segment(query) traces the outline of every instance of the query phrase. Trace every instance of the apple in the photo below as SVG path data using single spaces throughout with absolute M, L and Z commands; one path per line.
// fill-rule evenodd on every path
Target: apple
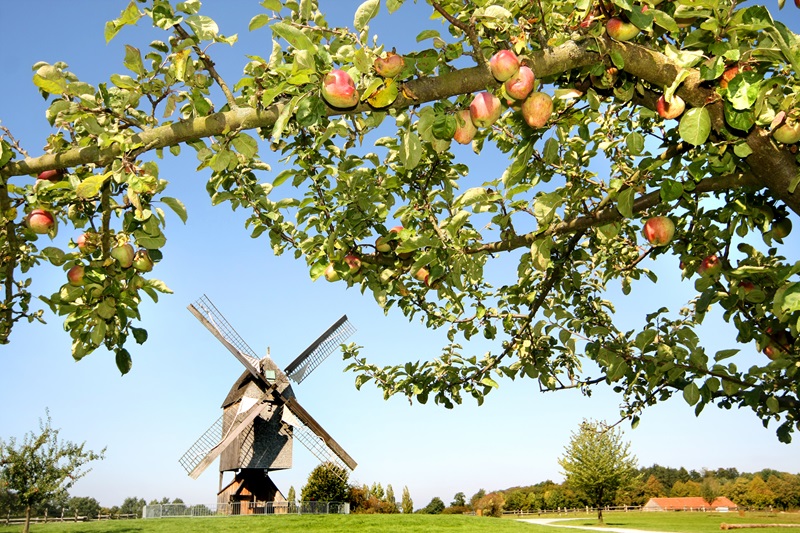
M 134 255 L 132 265 L 135 269 L 141 272 L 150 272 L 153 268 L 154 264 L 152 259 L 151 259 L 147 250 L 145 249 L 139 249 Z
M 675 231 L 675 226 L 673 222 L 669 217 L 663 216 L 648 218 L 643 228 L 643 234 L 650 244 L 654 246 L 663 246 L 669 243 L 673 238 Z
M 722 264 L 717 255 L 712 255 L 705 258 L 701 263 L 696 272 L 702 276 L 713 277 L 718 276 L 722 269 Z
M 636 37 L 640 32 L 639 28 L 630 22 L 626 22 L 617 17 L 612 17 L 607 21 L 606 28 L 607 32 L 610 37 L 618 41 L 628 41 Z
M 82 233 L 76 240 L 76 244 L 81 252 L 85 254 L 91 254 L 97 249 L 97 245 L 94 241 L 93 235 L 88 233 Z
M 353 254 L 349 254 L 344 257 L 344 262 L 348 265 L 350 274 L 356 274 L 360 269 L 362 265 L 362 261 L 357 255 Z
M 73 286 L 79 286 L 83 285 L 84 281 L 84 277 L 85 269 L 83 265 L 75 265 L 69 269 L 67 273 L 68 283 Z
M 429 282 L 430 277 L 430 273 L 427 268 L 421 267 L 416 271 L 414 275 L 415 279 L 419 280 L 427 285 Z
M 509 50 L 501 50 L 493 55 L 489 62 L 490 70 L 497 81 L 502 82 L 506 81 L 516 74 L 519 68 L 519 59 L 513 51 Z
M 398 75 L 403 69 L 405 65 L 404 58 L 400 55 L 393 52 L 387 52 L 385 57 L 380 57 L 376 58 L 373 64 L 375 70 L 378 75 L 384 78 L 392 78 Z
M 772 234 L 773 238 L 782 239 L 789 235 L 792 229 L 792 221 L 788 218 L 783 218 L 773 222 L 771 229 Z
M 465 145 L 471 143 L 477 132 L 477 128 L 471 118 L 471 111 L 466 109 L 456 113 L 456 129 L 453 138 L 457 143 Z
M 724 71 L 721 77 L 719 84 L 720 88 L 726 88 L 731 80 L 738 74 L 740 69 L 738 65 L 734 65 Z
M 135 254 L 134 248 L 131 244 L 128 243 L 116 246 L 111 249 L 110 254 L 120 265 L 123 268 L 128 268 L 132 266 Z
M 800 141 L 800 122 L 788 119 L 784 124 L 777 128 L 772 132 L 773 138 L 779 142 L 786 144 L 793 144 Z
M 395 238 L 395 234 L 399 233 L 404 228 L 401 226 L 396 226 L 391 228 L 387 234 L 379 237 L 376 239 L 375 246 L 377 251 L 382 253 L 386 253 L 392 250 L 392 242 Z
M 338 272 L 336 271 L 333 263 L 329 263 L 324 272 L 324 276 L 327 281 L 332 282 L 338 281 L 340 278 Z
M 37 179 L 42 180 L 53 182 L 57 182 L 63 180 L 64 171 L 61 169 L 53 169 L 44 171 L 38 174 Z
M 359 100 L 359 94 L 356 89 L 354 81 L 348 73 L 342 70 L 335 69 L 330 72 L 324 77 L 321 92 L 323 98 L 330 106 L 338 108 L 350 108 L 356 106 Z
M 535 78 L 533 71 L 528 67 L 523 65 L 519 69 L 516 74 L 507 80 L 504 85 L 507 95 L 516 100 L 525 100 L 531 92 L 533 90 Z
M 547 124 L 553 111 L 553 102 L 551 98 L 548 94 L 541 92 L 534 92 L 522 103 L 522 114 L 525 121 L 531 128 L 540 128 Z
M 49 211 L 42 209 L 34 209 L 26 216 L 26 224 L 34 233 L 41 234 L 45 234 L 51 231 L 55 226 L 55 218 Z
M 782 356 L 786 355 L 786 348 L 792 345 L 794 341 L 789 333 L 785 329 L 773 334 L 771 328 L 767 328 L 767 333 L 769 336 L 767 343 L 763 350 L 763 353 L 772 360 L 774 360 Z
M 499 118 L 502 111 L 501 101 L 491 93 L 485 91 L 477 94 L 473 99 L 470 105 L 470 113 L 471 119 L 476 127 L 489 127 Z
M 662 94 L 656 102 L 656 110 L 659 115 L 660 116 L 665 119 L 674 119 L 680 116 L 685 111 L 685 103 L 682 98 L 677 95 L 673 95 L 671 103 L 667 102 L 664 96 Z

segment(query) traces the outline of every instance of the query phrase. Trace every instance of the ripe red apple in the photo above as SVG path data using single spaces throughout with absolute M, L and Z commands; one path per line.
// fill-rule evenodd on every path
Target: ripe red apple
M 734 65 L 724 71 L 721 77 L 719 84 L 721 88 L 726 88 L 731 80 L 738 74 L 740 69 L 738 65 Z
M 531 92 L 533 90 L 535 78 L 533 71 L 528 67 L 524 65 L 519 67 L 517 73 L 505 82 L 505 89 L 508 96 L 517 100 L 525 100 Z
M 51 231 L 55 225 L 55 218 L 49 211 L 42 209 L 34 209 L 26 216 L 26 224 L 34 233 L 41 234 L 45 234 Z
M 376 250 L 379 252 L 384 253 L 391 251 L 392 247 L 392 242 L 395 238 L 395 235 L 399 233 L 403 230 L 403 226 L 396 226 L 391 228 L 387 234 L 387 235 L 378 237 L 375 243 Z
M 777 128 L 772 132 L 773 138 L 779 142 L 786 144 L 793 144 L 800 141 L 800 122 L 788 118 L 785 123 Z
M 128 243 L 113 247 L 110 252 L 111 257 L 117 260 L 122 268 L 128 268 L 132 266 L 135 253 L 133 246 Z
M 617 17 L 613 17 L 608 20 L 606 26 L 607 32 L 610 37 L 618 41 L 628 41 L 636 37 L 640 32 L 639 28 L 630 22 L 626 22 Z
M 85 254 L 91 254 L 97 249 L 97 245 L 94 241 L 93 235 L 88 233 L 83 233 L 76 239 L 76 243 L 80 251 Z
M 792 229 L 792 221 L 788 218 L 782 218 L 782 219 L 774 221 L 771 227 L 772 236 L 778 239 L 782 239 L 788 236 Z
M 64 173 L 63 169 L 53 169 L 44 171 L 38 174 L 37 179 L 49 181 L 53 182 L 57 182 L 62 180 Z
M 650 244 L 654 246 L 663 246 L 669 243 L 673 238 L 675 231 L 675 226 L 673 222 L 669 217 L 663 216 L 657 216 L 647 220 L 643 228 L 643 234 Z
M 132 262 L 132 266 L 137 270 L 141 272 L 149 272 L 153 269 L 154 263 L 146 249 L 139 249 L 135 254 Z
M 794 3 L 797 8 L 800 9 L 800 0 L 794 0 Z
M 457 143 L 465 145 L 471 143 L 474 137 L 477 132 L 477 128 L 473 122 L 472 122 L 470 110 L 465 109 L 456 113 L 456 129 L 453 138 Z
M 360 269 L 362 265 L 362 261 L 357 255 L 353 254 L 349 254 L 344 257 L 344 262 L 348 265 L 350 274 L 356 274 Z
M 659 115 L 660 116 L 665 119 L 674 119 L 680 116 L 685 111 L 685 103 L 682 98 L 677 95 L 673 95 L 671 103 L 668 103 L 662 94 L 656 102 L 656 110 Z
M 421 267 L 415 272 L 414 277 L 418 280 L 428 285 L 430 278 L 430 273 L 427 268 Z
M 359 100 L 359 94 L 355 87 L 355 83 L 349 74 L 342 70 L 337 69 L 330 72 L 324 77 L 321 92 L 322 96 L 327 103 L 333 107 L 340 108 L 350 108 L 356 106 Z
M 553 111 L 553 102 L 551 98 L 548 94 L 541 92 L 534 92 L 522 103 L 522 114 L 525 121 L 531 128 L 540 128 L 547 124 Z
M 332 282 L 338 281 L 340 278 L 338 272 L 336 271 L 333 263 L 329 263 L 324 272 L 324 276 L 327 281 Z
M 722 268 L 722 264 L 717 255 L 712 255 L 705 258 L 701 263 L 697 270 L 698 274 L 702 276 L 715 277 L 721 272 Z
M 373 64 L 375 70 L 378 75 L 384 78 L 392 78 L 398 75 L 403 69 L 405 65 L 404 58 L 400 55 L 393 52 L 387 52 L 385 56 L 376 58 Z
M 513 51 L 509 50 L 501 50 L 493 55 L 489 62 L 490 70 L 497 81 L 502 82 L 506 81 L 516 74 L 519 68 L 519 59 Z
M 82 265 L 75 265 L 69 269 L 67 273 L 68 283 L 73 286 L 80 286 L 84 284 L 84 279 L 85 267 Z
M 470 113 L 472 121 L 476 127 L 489 127 L 499 118 L 502 111 L 501 101 L 491 93 L 485 91 L 477 94 L 473 99 L 470 105 Z

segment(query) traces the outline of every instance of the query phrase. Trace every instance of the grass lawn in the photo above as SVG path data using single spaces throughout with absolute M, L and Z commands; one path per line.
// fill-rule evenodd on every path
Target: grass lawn
M 530 525 L 510 520 L 458 515 L 326 515 L 282 516 L 278 515 L 237 517 L 142 519 L 135 520 L 105 521 L 82 523 L 63 523 L 31 524 L 31 533 L 97 533 L 101 532 L 118 533 L 240 533 L 244 531 L 251 533 L 314 533 L 318 532 L 333 533 L 456 533 L 460 532 L 491 533 L 559 533 L 560 528 Z M 0 533 L 16 533 L 22 531 L 22 526 L 0 526 Z
M 658 531 L 664 531 L 684 533 L 704 533 L 719 532 L 721 523 L 734 524 L 771 524 L 775 523 L 788 524 L 796 524 L 797 528 L 764 529 L 760 528 L 753 530 L 746 529 L 737 531 L 744 533 L 780 532 L 791 533 L 800 532 L 800 513 L 756 512 L 748 512 L 741 516 L 736 512 L 721 513 L 685 512 L 637 512 L 616 512 L 604 513 L 605 526 Z M 597 526 L 596 515 L 592 517 L 560 522 L 565 525 L 576 526 Z

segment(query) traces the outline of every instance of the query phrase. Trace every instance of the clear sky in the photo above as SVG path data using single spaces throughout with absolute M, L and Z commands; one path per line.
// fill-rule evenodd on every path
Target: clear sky
M 133 370 L 120 378 L 112 354 L 99 351 L 76 363 L 70 357 L 70 341 L 59 318 L 47 313 L 47 325 L 18 324 L 9 345 L 0 347 L 0 438 L 23 437 L 48 410 L 63 438 L 86 443 L 95 451 L 107 446 L 106 458 L 72 489 L 72 495 L 95 497 L 103 506 L 119 505 L 128 495 L 146 499 L 179 497 L 190 503 L 214 503 L 218 480 L 216 463 L 195 482 L 179 467 L 178 458 L 221 413 L 220 404 L 243 368 L 185 308 L 205 292 L 259 355 L 269 347 L 273 358 L 282 368 L 344 312 L 358 330 L 351 339 L 373 363 L 390 364 L 434 357 L 446 342 L 445 332 L 433 332 L 393 311 L 386 317 L 371 297 L 341 283 L 311 282 L 303 262 L 273 256 L 267 239 L 252 240 L 243 225 L 246 214 L 212 206 L 203 188 L 209 172 L 196 172 L 197 161 L 190 149 L 184 155 L 161 162 L 161 177 L 170 180 L 170 195 L 183 199 L 190 215 L 185 227 L 175 215 L 168 218 L 166 255 L 153 274 L 175 290 L 156 305 L 144 303 L 142 324 L 151 334 L 144 346 L 132 345 Z M 382 394 L 369 384 L 358 392 L 337 351 L 294 392 L 305 407 L 359 463 L 351 478 L 360 483 L 392 485 L 397 496 L 407 485 L 418 508 L 437 495 L 448 504 L 459 490 L 467 494 L 562 479 L 556 459 L 583 418 L 617 420 L 619 398 L 600 388 L 589 399 L 575 392 L 540 394 L 534 382 L 505 380 L 480 408 L 469 399 L 452 411 L 433 405 L 410 405 L 401 397 L 383 401 Z M 43 114 L 47 106 L 32 83 L 31 65 L 38 61 L 64 61 L 84 81 L 95 85 L 122 71 L 125 42 L 144 49 L 153 38 L 167 38 L 152 31 L 144 18 L 137 28 L 126 28 L 107 46 L 102 35 L 105 21 L 115 17 L 127 2 L 34 0 L 26 2 L 0 1 L 0 43 L 4 52 L 0 91 L 0 119 L 33 155 L 39 155 L 50 129 Z M 699 419 L 680 397 L 646 411 L 638 429 L 623 426 L 641 465 L 657 464 L 691 469 L 735 467 L 744 472 L 766 468 L 800 473 L 800 435 L 791 446 L 778 443 L 772 427 L 765 429 L 750 411 L 722 411 L 709 406 Z M 247 32 L 248 20 L 260 10 L 256 1 L 206 1 L 203 12 L 218 21 L 222 34 L 239 34 L 237 46 L 214 45 L 209 52 L 224 77 L 236 81 L 249 54 L 269 56 L 270 31 Z M 660 256 L 659 285 L 638 285 L 630 298 L 616 298 L 620 321 L 641 322 L 644 303 L 655 302 L 676 308 L 691 296 L 692 282 L 680 282 L 676 257 Z M 419 48 L 413 37 L 425 27 L 440 25 L 427 20 L 428 5 L 409 2 L 392 18 L 384 9 L 372 26 L 380 41 L 403 52 Z M 292 485 L 299 491 L 317 460 L 296 442 L 294 469 L 272 475 L 285 494 Z M 736 333 L 716 316 L 700 333 L 713 349 L 731 346 Z M 358 0 L 321 0 L 330 23 L 350 25 Z M 492 179 L 506 164 L 489 155 L 475 161 L 468 147 L 458 147 L 459 154 L 474 161 L 473 180 Z M 49 295 L 63 283 L 64 271 L 45 264 L 35 271 L 34 289 Z M 782 13 L 771 0 L 767 6 L 796 32 L 800 32 L 800 19 L 790 1 Z M 752 345 L 741 354 L 742 365 L 760 356 Z M 471 347 L 478 355 L 490 348 L 480 342 Z

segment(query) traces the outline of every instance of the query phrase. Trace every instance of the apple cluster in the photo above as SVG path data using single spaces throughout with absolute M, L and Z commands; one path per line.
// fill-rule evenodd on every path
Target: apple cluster
M 387 106 L 394 102 L 399 93 L 398 87 L 394 80 L 403 70 L 406 62 L 402 56 L 393 52 L 389 52 L 381 57 L 377 57 L 373 63 L 373 67 L 378 76 L 387 81 L 368 95 L 367 100 L 373 107 L 382 108 Z M 332 107 L 340 109 L 350 109 L 356 106 L 360 100 L 360 95 L 356 87 L 355 82 L 348 72 L 338 69 L 333 69 L 323 79 L 321 87 L 321 94 L 326 103 Z

